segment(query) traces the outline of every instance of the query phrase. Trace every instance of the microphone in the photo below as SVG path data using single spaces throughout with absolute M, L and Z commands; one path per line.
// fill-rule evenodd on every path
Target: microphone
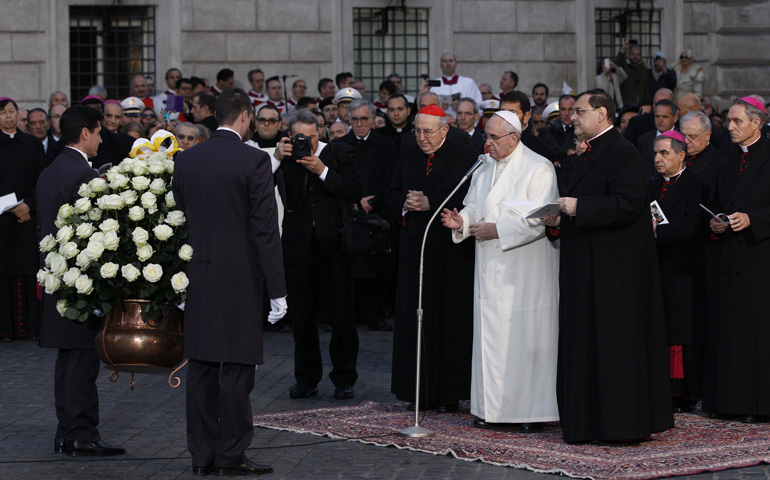
M 471 176 L 477 170 L 481 167 L 481 166 L 488 158 L 486 154 L 483 154 L 479 155 L 476 161 L 471 167 L 465 175 L 466 178 Z

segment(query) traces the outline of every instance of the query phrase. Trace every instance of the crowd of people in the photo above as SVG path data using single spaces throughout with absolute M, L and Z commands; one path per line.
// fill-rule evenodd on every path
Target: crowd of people
M 76 426 L 58 387 L 56 451 L 100 455 L 124 452 L 103 443 L 98 435 L 92 354 L 84 343 L 54 341 L 40 325 L 38 232 L 52 229 L 51 207 L 73 200 L 79 182 L 100 168 L 121 162 L 135 141 L 162 129 L 173 132 L 183 152 L 178 154 L 173 193 L 190 220 L 190 240 L 196 252 L 226 247 L 210 235 L 206 218 L 232 210 L 246 213 L 216 219 L 240 233 L 249 214 L 258 252 L 235 252 L 267 281 L 247 283 L 265 304 L 250 303 L 229 319 L 235 329 L 262 316 L 294 334 L 295 384 L 288 393 L 293 400 L 316 396 L 323 374 L 318 324 L 327 324 L 335 399 L 353 399 L 360 349 L 356 323 L 393 334 L 392 393 L 415 408 L 455 413 L 461 400 L 469 399 L 478 429 L 515 424 L 524 432 L 541 430 L 543 422 L 561 421 L 565 442 L 636 442 L 673 426 L 673 412 L 690 412 L 702 398 L 704 411 L 749 422 L 770 421 L 770 359 L 763 345 L 770 336 L 760 295 L 770 254 L 770 152 L 766 104 L 760 96 L 736 97 L 727 111 L 717 114 L 702 95 L 703 72 L 686 49 L 671 70 L 662 51 L 646 66 L 639 46 L 628 41 L 614 59 L 604 59 L 597 69 L 596 88 L 582 93 L 564 92 L 550 104 L 548 86 L 537 82 L 530 95 L 516 89 L 520 78 L 513 70 L 502 73 L 498 92 L 458 73 L 454 53 L 442 54 L 440 79 L 427 79 L 414 97 L 402 91 L 401 77 L 394 72 L 379 83 L 374 101 L 367 100 L 364 85 L 348 72 L 318 81 L 318 96 L 308 96 L 306 81 L 297 78 L 285 98 L 281 79 L 254 68 L 246 74 L 250 90 L 237 88 L 232 69 L 219 70 L 214 84 L 169 68 L 164 92 L 154 96 L 141 73 L 128 78 L 132 96 L 117 100 L 97 85 L 72 108 L 65 93 L 53 92 L 46 108 L 21 109 L 11 98 L 0 98 L 0 196 L 12 193 L 22 202 L 0 215 L 0 338 L 40 337 L 41 346 L 60 348 L 61 365 L 92 365 L 82 384 L 89 393 Z M 242 455 L 251 438 L 244 418 L 254 372 L 240 367 L 261 363 L 261 355 L 237 355 L 210 332 L 213 349 L 188 351 L 188 438 L 196 473 L 207 474 L 216 466 L 265 473 Z M 390 248 L 372 253 L 349 253 L 343 246 L 342 227 L 359 214 L 377 214 L 390 225 Z M 221 167 L 223 174 L 250 177 L 244 197 L 262 206 L 259 212 L 233 201 L 227 181 L 204 175 L 202 165 Z M 233 431 L 212 432 L 217 417 L 204 408 L 214 390 L 239 406 L 227 414 Z M 191 293 L 185 314 L 191 336 L 202 335 L 200 310 L 220 301 Z M 418 298 L 422 296 L 424 332 L 420 398 L 415 398 Z M 207 282 L 224 280 L 242 292 L 227 264 L 206 269 Z M 215 211 L 200 210 L 199 195 L 212 195 L 222 201 Z M 236 438 L 223 453 L 209 443 L 219 434 Z M 455 189 L 477 159 L 483 162 L 468 182 Z M 261 344 L 261 331 L 248 342 Z M 233 166 L 230 158 L 249 159 Z

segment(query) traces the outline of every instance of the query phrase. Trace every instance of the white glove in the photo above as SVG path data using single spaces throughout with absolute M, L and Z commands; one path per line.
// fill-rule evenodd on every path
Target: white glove
M 282 298 L 270 299 L 271 310 L 268 316 L 268 321 L 270 324 L 274 324 L 281 320 L 285 315 L 287 311 L 287 306 L 286 297 L 280 297 Z

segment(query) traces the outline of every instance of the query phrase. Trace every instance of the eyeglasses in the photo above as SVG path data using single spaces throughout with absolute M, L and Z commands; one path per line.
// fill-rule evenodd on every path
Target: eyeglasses
M 259 118 L 258 117 L 257 122 L 264 125 L 274 125 L 280 122 L 280 120 L 278 119 L 273 119 Z
M 351 124 L 354 123 L 368 123 L 372 120 L 370 118 L 366 117 L 351 117 L 350 120 Z
M 140 116 L 144 119 L 155 119 L 157 118 L 155 114 L 143 114 Z
M 690 59 L 691 57 L 692 56 L 686 55 L 680 55 L 679 59 Z
M 503 138 L 511 135 L 516 134 L 516 132 L 512 132 L 501 136 L 493 135 L 485 133 L 482 133 L 482 139 L 486 142 L 487 140 L 491 140 L 496 143 L 500 141 Z
M 424 130 L 416 129 L 416 128 L 412 130 L 413 135 L 418 138 L 422 135 L 424 138 L 429 139 L 435 135 L 438 130 L 431 131 L 429 130 Z
M 704 135 L 706 132 L 703 132 L 697 135 L 687 134 L 683 134 L 686 140 L 690 140 L 693 141 L 697 140 L 700 136 Z
M 567 111 L 570 117 L 571 117 L 575 115 L 582 116 L 583 112 L 591 110 L 596 110 L 596 108 L 568 108 Z

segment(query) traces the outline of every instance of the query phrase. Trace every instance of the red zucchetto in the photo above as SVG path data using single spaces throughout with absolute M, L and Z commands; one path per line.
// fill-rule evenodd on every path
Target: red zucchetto
M 431 104 L 432 105 L 427 105 L 420 109 L 416 114 L 422 114 L 440 117 L 446 117 L 446 113 L 439 107 Z

